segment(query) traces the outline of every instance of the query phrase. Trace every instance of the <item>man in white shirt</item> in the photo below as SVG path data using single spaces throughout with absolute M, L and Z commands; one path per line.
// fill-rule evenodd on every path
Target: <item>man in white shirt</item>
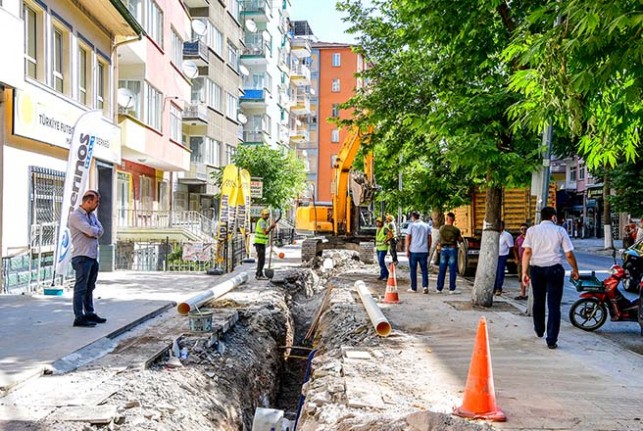
M 497 267 L 496 277 L 494 285 L 494 291 L 495 295 L 499 296 L 501 295 L 504 282 L 506 265 L 511 251 L 513 254 L 515 263 L 518 264 L 518 257 L 517 252 L 514 247 L 514 240 L 512 235 L 508 232 L 504 230 L 505 226 L 504 221 L 500 221 L 499 251 L 499 255 Z
M 561 309 L 564 280 L 564 269 L 562 265 L 561 248 L 568 262 L 572 268 L 570 276 L 574 279 L 579 279 L 578 268 L 571 241 L 565 229 L 557 225 L 556 210 L 552 207 L 546 207 L 541 210 L 541 223 L 528 229 L 523 245 L 524 250 L 522 262 L 522 279 L 524 284 L 528 285 L 531 274 L 532 291 L 534 299 L 532 312 L 534 329 L 538 337 L 543 337 L 546 329 L 547 335 L 546 339 L 547 345 L 550 349 L 556 349 L 560 327 Z M 547 305 L 548 315 L 546 328 L 545 325 L 545 302 Z

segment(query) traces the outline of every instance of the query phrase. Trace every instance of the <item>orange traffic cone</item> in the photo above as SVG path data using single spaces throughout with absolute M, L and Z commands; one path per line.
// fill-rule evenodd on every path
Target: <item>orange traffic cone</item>
M 501 422 L 506 421 L 506 415 L 497 407 L 496 403 L 490 352 L 487 331 L 487 327 L 485 318 L 481 317 L 479 324 L 464 395 L 462 406 L 454 409 L 454 414 L 463 417 L 477 419 L 482 419 Z
M 386 290 L 383 302 L 390 304 L 395 304 L 400 303 L 397 288 L 397 284 L 395 272 L 395 266 L 392 262 L 389 267 L 389 276 L 387 280 Z

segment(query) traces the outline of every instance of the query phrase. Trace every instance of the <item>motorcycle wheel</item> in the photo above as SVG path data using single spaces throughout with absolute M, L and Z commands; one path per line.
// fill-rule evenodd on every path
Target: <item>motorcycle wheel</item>
M 604 304 L 600 303 L 597 299 L 591 298 L 582 298 L 574 303 L 571 307 L 569 313 L 570 322 L 577 328 L 587 331 L 593 331 L 601 327 L 605 322 L 607 318 L 607 310 Z

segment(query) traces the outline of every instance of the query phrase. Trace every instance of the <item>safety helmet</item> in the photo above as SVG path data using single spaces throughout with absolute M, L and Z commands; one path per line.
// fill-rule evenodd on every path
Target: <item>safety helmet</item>
M 377 219 L 376 217 L 376 222 L 378 222 L 382 223 L 382 219 L 383 218 L 379 217 Z
M 386 216 L 386 220 L 388 221 L 392 221 L 394 218 L 391 214 L 387 214 Z
M 267 209 L 263 209 L 261 212 L 261 216 L 270 215 L 270 211 Z

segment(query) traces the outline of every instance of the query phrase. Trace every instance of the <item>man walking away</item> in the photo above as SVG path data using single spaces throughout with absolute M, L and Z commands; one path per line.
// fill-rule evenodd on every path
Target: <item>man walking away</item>
M 97 323 L 104 323 L 108 320 L 95 314 L 93 300 L 93 292 L 95 288 L 99 267 L 98 258 L 98 240 L 104 233 L 103 228 L 95 213 L 100 203 L 100 194 L 94 190 L 89 190 L 84 193 L 81 204 L 69 215 L 69 226 L 73 248 L 72 255 L 72 265 L 76 277 L 73 296 L 73 310 L 75 317 L 73 327 L 95 327 Z
M 413 211 L 411 215 L 411 222 L 408 227 L 408 232 L 406 236 L 406 253 L 409 260 L 410 269 L 411 287 L 408 291 L 413 293 L 417 292 L 417 266 L 419 262 L 422 274 L 423 293 L 428 294 L 428 253 L 431 243 L 431 233 L 428 225 L 421 221 L 418 211 Z
M 378 259 L 378 263 L 380 268 L 380 274 L 378 280 L 387 280 L 389 276 L 389 272 L 386 266 L 385 262 L 388 246 L 386 242 L 386 231 L 381 218 L 378 217 L 376 220 L 376 250 Z
M 546 340 L 548 348 L 556 350 L 560 327 L 561 311 L 561 302 L 563 293 L 564 271 L 560 250 L 562 249 L 568 262 L 572 268 L 571 277 L 577 280 L 579 276 L 577 264 L 571 241 L 566 231 L 561 227 L 556 225 L 556 210 L 552 207 L 546 207 L 541 210 L 541 223 L 528 229 L 523 243 L 524 251 L 522 263 L 522 281 L 527 286 L 531 279 L 534 300 L 532 312 L 534 329 L 538 337 L 543 337 L 546 329 Z M 548 311 L 547 325 L 545 328 L 545 303 Z
M 506 265 L 511 252 L 513 254 L 516 265 L 518 265 L 518 255 L 514 247 L 514 241 L 512 235 L 504 229 L 505 225 L 504 221 L 500 221 L 499 254 L 496 276 L 494 286 L 494 293 L 498 296 L 502 295 L 502 290 L 504 282 Z
M 389 246 L 393 262 L 396 266 L 398 264 L 397 251 L 397 245 L 398 239 L 397 230 L 394 218 L 391 214 L 386 214 L 386 223 L 384 226 L 385 232 Z
M 275 227 L 275 223 L 268 225 L 268 219 L 270 215 L 270 211 L 265 208 L 261 212 L 261 217 L 256 223 L 254 244 L 257 254 L 257 259 L 256 280 L 264 280 L 268 278 L 263 275 L 263 270 L 265 263 L 266 246 L 269 240 L 269 234 Z
M 449 269 L 449 294 L 456 294 L 461 293 L 456 291 L 457 260 L 458 248 L 458 243 L 462 241 L 461 233 L 459 229 L 454 226 L 455 214 L 450 211 L 446 217 L 445 224 L 440 229 L 440 241 L 436 250 L 440 253 L 439 271 L 438 275 L 436 292 L 441 294 L 443 289 L 445 280 L 447 265 Z

